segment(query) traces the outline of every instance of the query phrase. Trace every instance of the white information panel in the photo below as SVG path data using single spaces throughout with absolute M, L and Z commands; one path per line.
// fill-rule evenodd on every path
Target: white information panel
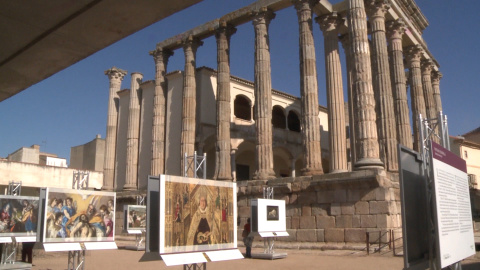
M 127 230 L 128 234 L 142 234 L 142 230 Z
M 82 250 L 80 243 L 44 243 L 43 245 L 46 252 L 69 251 L 77 251 Z
M 36 236 L 25 236 L 23 237 L 15 237 L 16 242 L 36 242 Z
M 207 260 L 201 251 L 196 253 L 192 253 L 174 254 L 162 254 L 161 256 L 163 260 L 167 266 L 181 265 L 207 262 Z
M 252 225 L 251 231 L 260 233 L 265 232 L 286 232 L 286 217 L 285 202 L 284 200 L 262 199 L 252 199 L 251 202 L 251 209 Z M 276 235 L 279 236 L 284 236 L 282 235 Z
M 475 245 L 471 211 L 468 178 L 466 170 L 466 162 L 448 150 L 432 141 L 432 160 L 435 194 L 437 242 L 437 258 L 439 259 L 441 268 L 451 265 L 475 254 Z
M 84 243 L 86 250 L 99 250 L 114 249 L 118 249 L 118 248 L 115 242 L 86 242 Z
M 221 261 L 237 259 L 242 259 L 244 258 L 241 252 L 237 249 L 231 249 L 233 250 L 229 250 L 213 251 L 205 252 L 211 261 Z
M 12 237 L 0 237 L 0 243 L 11 243 L 12 241 Z
M 282 232 L 259 232 L 258 234 L 262 237 L 278 237 L 289 236 L 288 232 L 284 231 L 280 231 Z

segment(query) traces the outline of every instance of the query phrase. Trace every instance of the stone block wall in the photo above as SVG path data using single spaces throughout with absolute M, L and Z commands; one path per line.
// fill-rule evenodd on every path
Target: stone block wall
M 237 182 L 238 188 L 238 214 L 240 221 L 239 232 L 250 215 L 250 199 L 263 198 L 263 187 L 274 187 L 274 198 L 286 201 L 286 220 L 287 230 L 290 236 L 277 239 L 278 241 L 295 242 L 350 243 L 366 243 L 366 233 L 370 232 L 370 242 L 377 242 L 380 234 L 383 242 L 388 240 L 387 230 L 401 228 L 400 193 L 398 179 L 398 174 L 391 174 L 381 170 L 367 170 L 363 171 L 351 172 L 308 177 L 282 178 L 266 181 L 257 180 Z M 383 235 L 377 232 L 383 230 Z

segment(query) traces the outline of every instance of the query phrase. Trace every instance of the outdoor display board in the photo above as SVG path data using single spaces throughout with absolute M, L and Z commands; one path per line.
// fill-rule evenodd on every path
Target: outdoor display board
M 262 199 L 252 199 L 251 202 L 251 231 L 260 233 L 267 232 L 286 232 L 286 221 L 285 202 L 284 200 Z
M 236 235 L 236 183 L 172 176 L 161 175 L 159 186 L 160 195 L 159 212 L 160 231 L 159 240 L 159 253 L 164 254 L 199 251 L 211 251 L 237 248 Z
M 444 148 L 435 142 L 431 142 L 432 146 L 432 161 L 434 185 L 434 199 L 436 219 L 437 247 L 437 258 L 440 262 L 440 267 L 443 268 L 475 254 L 475 246 L 471 211 L 468 179 L 465 161 L 448 150 Z
M 51 188 L 47 188 L 43 199 L 44 203 L 41 213 L 43 214 L 42 219 L 43 224 L 42 239 L 43 243 L 87 242 L 103 242 L 114 241 L 115 227 L 115 193 L 111 192 L 65 189 Z
M 126 208 L 126 214 L 125 216 L 126 220 L 125 224 L 128 231 L 135 230 L 145 230 L 146 228 L 146 206 L 144 205 L 127 205 Z
M 37 232 L 38 209 L 39 203 L 39 198 L 37 197 L 18 196 L 8 195 L 0 195 L 0 237 L 11 236 L 35 236 Z

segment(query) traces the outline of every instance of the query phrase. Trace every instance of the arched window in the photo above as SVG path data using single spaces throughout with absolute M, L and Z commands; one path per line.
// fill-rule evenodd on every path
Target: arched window
M 272 110 L 272 123 L 274 128 L 278 128 L 285 129 L 286 127 L 286 120 L 283 108 L 281 106 L 277 105 L 275 105 Z
M 234 114 L 236 118 L 242 119 L 250 121 L 251 119 L 251 101 L 246 97 L 241 95 L 237 95 L 234 101 Z
M 288 129 L 291 131 L 300 132 L 300 121 L 298 115 L 293 111 L 289 111 L 287 119 L 288 119 Z

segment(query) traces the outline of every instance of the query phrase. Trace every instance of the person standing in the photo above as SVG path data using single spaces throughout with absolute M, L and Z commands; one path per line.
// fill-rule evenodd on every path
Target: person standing
M 250 221 L 250 217 L 249 219 L 248 217 L 247 222 L 244 226 L 243 232 L 242 233 L 243 241 L 245 245 L 246 249 L 246 257 L 248 258 L 252 258 L 251 254 L 251 250 L 253 242 L 254 237 L 252 236 L 250 236 L 251 228 Z

